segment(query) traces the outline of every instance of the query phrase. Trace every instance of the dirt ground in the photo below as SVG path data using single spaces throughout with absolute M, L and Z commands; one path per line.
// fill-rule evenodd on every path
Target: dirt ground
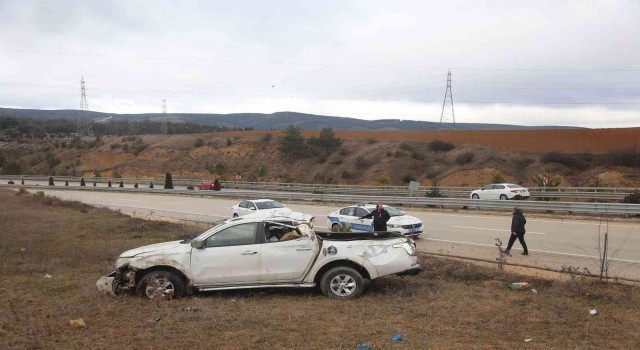
M 361 298 L 351 301 L 338 301 L 326 298 L 316 290 L 263 290 L 204 293 L 177 300 L 150 301 L 131 296 L 114 297 L 100 294 L 94 285 L 97 278 L 111 271 L 116 258 L 122 251 L 142 245 L 185 237 L 204 228 L 130 218 L 117 212 L 93 208 L 83 204 L 0 190 L 0 277 L 3 281 L 0 292 L 0 349 L 144 349 L 173 347 L 207 349 L 354 349 L 357 344 L 370 344 L 373 349 L 444 349 L 459 348 L 502 349 L 524 348 L 541 349 L 640 349 L 640 293 L 637 287 L 617 284 L 604 285 L 578 277 L 561 280 L 498 271 L 494 266 L 485 267 L 426 255 L 419 257 L 425 271 L 414 277 L 386 277 L 372 284 Z M 526 280 L 538 292 L 509 290 L 508 284 Z M 395 342 L 390 339 L 399 333 L 403 340 Z

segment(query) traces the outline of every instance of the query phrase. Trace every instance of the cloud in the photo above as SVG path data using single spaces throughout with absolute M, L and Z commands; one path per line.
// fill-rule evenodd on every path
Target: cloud
M 33 108 L 68 108 L 79 103 L 79 77 L 86 79 L 90 108 L 113 113 L 158 111 L 162 99 L 167 99 L 175 111 L 208 113 L 293 111 L 364 118 L 394 118 L 439 120 L 449 67 L 453 73 L 453 93 L 457 121 L 533 125 L 557 124 L 598 127 L 638 126 L 640 107 L 640 37 L 636 18 L 640 18 L 640 2 L 629 0 L 579 2 L 573 1 L 500 2 L 450 1 L 443 3 L 412 1 L 393 3 L 386 1 L 326 1 L 321 3 L 238 1 L 233 2 L 161 1 L 57 1 L 53 3 L 27 0 L 23 1 L 0 1 L 0 67 L 0 105 Z

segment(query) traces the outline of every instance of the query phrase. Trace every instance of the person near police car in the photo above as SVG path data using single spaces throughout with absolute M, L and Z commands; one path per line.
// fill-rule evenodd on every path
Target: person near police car
M 385 210 L 380 202 L 376 202 L 376 209 L 368 214 L 367 214 L 358 218 L 363 219 L 373 218 L 373 223 L 374 231 L 387 231 L 387 227 L 386 223 L 390 220 L 390 214 Z

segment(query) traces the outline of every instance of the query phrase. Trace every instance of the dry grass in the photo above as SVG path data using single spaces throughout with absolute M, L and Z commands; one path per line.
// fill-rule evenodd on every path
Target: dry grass
M 114 260 L 121 251 L 145 244 L 186 236 L 198 228 L 129 218 L 118 213 L 71 203 L 0 191 L 0 275 L 4 282 L 0 288 L 0 348 L 53 349 L 103 348 L 142 349 L 162 347 L 240 349 L 353 349 L 357 343 L 368 342 L 377 349 L 504 348 L 640 348 L 640 297 L 637 287 L 612 284 L 605 286 L 581 280 L 566 282 L 527 279 L 539 293 L 509 291 L 507 284 L 524 278 L 468 264 L 425 256 L 421 258 L 426 270 L 418 276 L 385 278 L 373 284 L 363 297 L 353 301 L 337 301 L 324 298 L 317 290 L 272 290 L 208 293 L 173 301 L 149 301 L 130 296 L 112 297 L 99 294 L 95 287 L 96 279 L 112 269 Z M 86 327 L 71 327 L 68 321 L 81 318 L 85 321 Z M 598 315 L 591 317 L 586 340 L 588 310 L 598 309 Z M 396 344 L 389 339 L 399 331 L 404 339 Z

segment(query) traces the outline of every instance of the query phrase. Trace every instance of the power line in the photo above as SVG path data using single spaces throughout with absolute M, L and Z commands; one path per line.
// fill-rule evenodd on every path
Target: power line
M 50 55 L 74 56 L 108 58 L 147 60 L 171 61 L 207 62 L 241 64 L 289 65 L 296 66 L 315 66 L 338 67 L 352 68 L 356 67 L 371 68 L 399 68 L 416 69 L 439 70 L 445 70 L 448 68 L 411 65 L 371 64 L 353 64 L 305 62 L 254 61 L 248 60 L 223 60 L 219 59 L 172 57 L 148 56 L 137 56 L 91 53 L 51 52 L 24 50 L 18 50 L 0 49 L 1 52 L 28 54 Z M 640 72 L 639 68 L 615 69 L 600 68 L 580 69 L 574 68 L 570 69 L 562 68 L 503 68 L 454 66 L 453 68 L 457 70 L 486 71 L 515 71 L 538 72 Z

